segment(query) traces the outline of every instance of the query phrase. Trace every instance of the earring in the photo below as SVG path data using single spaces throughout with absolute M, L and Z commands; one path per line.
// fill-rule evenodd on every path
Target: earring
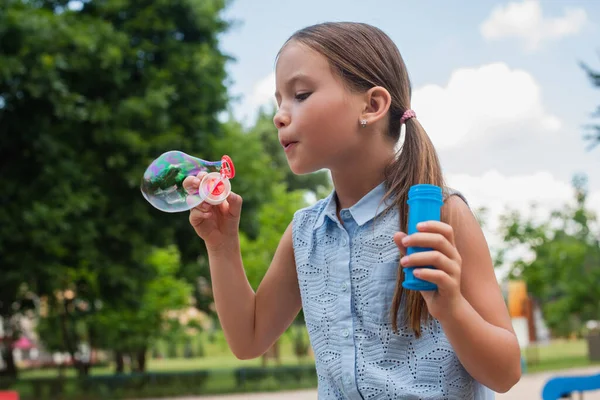
M 367 120 L 364 119 L 360 121 L 361 126 L 362 128 L 366 127 L 367 123 Z

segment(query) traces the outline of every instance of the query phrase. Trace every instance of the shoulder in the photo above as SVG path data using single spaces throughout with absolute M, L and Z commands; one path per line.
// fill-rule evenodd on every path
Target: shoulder
M 469 204 L 466 198 L 463 194 L 463 193 L 458 190 L 449 187 L 445 187 L 443 190 L 443 199 L 445 204 L 448 201 L 455 201 L 458 199 L 457 198 L 461 200 L 468 206 Z
M 469 205 L 464 195 L 458 190 L 450 188 L 446 188 L 444 191 L 444 202 L 442 208 L 442 217 L 445 222 L 452 226 L 455 234 L 459 235 L 472 234 L 473 230 L 480 231 L 481 229 L 479 222 Z
M 328 197 L 320 200 L 309 206 L 300 209 L 295 212 L 291 224 L 290 235 L 293 248 L 297 255 L 303 253 L 297 253 L 309 248 L 310 246 L 312 235 L 314 231 L 324 219 L 324 210 L 327 204 Z
M 330 200 L 332 194 L 327 197 L 319 200 L 315 203 L 306 207 L 300 209 L 295 212 L 293 219 L 294 225 L 301 224 L 306 224 L 310 219 L 315 223 L 317 219 L 324 211 L 326 206 Z

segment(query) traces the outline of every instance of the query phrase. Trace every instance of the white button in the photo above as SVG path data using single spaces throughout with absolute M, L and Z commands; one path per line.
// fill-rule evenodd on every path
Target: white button
M 348 329 L 343 329 L 342 331 L 342 335 L 345 337 L 348 337 L 349 336 L 349 332 Z
M 344 236 L 341 240 L 342 247 L 343 246 L 345 247 L 347 244 L 347 240 Z
M 351 216 L 350 215 L 349 211 L 345 210 L 344 209 L 341 213 L 342 218 L 347 219 Z
M 348 376 L 345 377 L 345 382 L 346 384 L 350 384 L 351 382 L 351 378 Z
M 347 283 L 345 282 L 343 283 L 342 283 L 341 287 L 343 291 L 346 291 L 348 287 Z

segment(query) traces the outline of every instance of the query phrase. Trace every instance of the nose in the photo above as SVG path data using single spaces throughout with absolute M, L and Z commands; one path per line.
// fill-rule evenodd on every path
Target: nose
M 280 129 L 290 125 L 291 119 L 289 115 L 290 114 L 284 111 L 284 110 L 280 108 L 276 113 L 273 119 L 274 124 L 277 129 Z

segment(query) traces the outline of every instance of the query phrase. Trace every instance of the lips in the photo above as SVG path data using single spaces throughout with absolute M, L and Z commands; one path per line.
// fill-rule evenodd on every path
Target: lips
M 281 140 L 280 142 L 284 149 L 285 150 L 286 150 L 290 148 L 295 144 L 299 142 L 292 140 Z

